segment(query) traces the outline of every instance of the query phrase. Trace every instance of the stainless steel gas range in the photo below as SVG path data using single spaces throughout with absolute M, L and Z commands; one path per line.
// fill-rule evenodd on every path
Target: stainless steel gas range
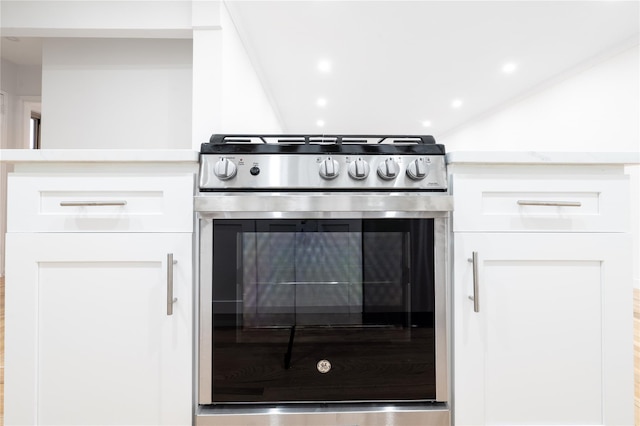
M 449 215 L 453 204 L 448 192 L 444 147 L 428 136 L 356 135 L 215 135 L 201 147 L 199 189 L 195 204 L 199 220 L 198 406 L 196 420 L 198 424 L 298 425 L 303 424 L 449 424 L 449 314 L 447 304 L 449 289 Z

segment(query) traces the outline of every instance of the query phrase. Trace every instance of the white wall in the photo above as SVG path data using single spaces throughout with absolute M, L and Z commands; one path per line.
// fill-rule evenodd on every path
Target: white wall
M 18 66 L 5 60 L 0 60 L 0 67 L 2 71 L 0 75 L 0 89 L 5 92 L 4 107 L 4 124 L 2 145 L 0 148 L 13 148 L 14 131 L 15 132 L 13 124 L 14 121 L 12 112 L 14 108 L 13 105 L 17 94 Z
M 190 37 L 192 18 L 192 0 L 144 0 L 140 1 L 104 0 L 1 0 L 0 5 L 1 9 L 0 22 L 4 36 L 71 37 L 154 37 L 169 38 Z M 204 0 L 194 0 L 194 2 L 201 2 Z
M 282 126 L 276 111 L 256 73 L 239 36 L 235 26 L 225 7 L 222 7 L 221 22 L 223 36 L 222 41 L 222 69 L 223 89 L 222 120 L 219 131 L 223 133 L 282 133 Z
M 509 105 L 489 116 L 471 123 L 439 138 L 451 150 L 506 150 L 593 151 L 638 151 L 640 142 L 640 75 L 638 45 L 529 97 Z
M 236 28 L 223 4 L 202 3 L 194 3 L 194 29 L 193 33 L 194 53 L 193 78 L 193 143 L 192 148 L 198 150 L 201 143 L 208 141 L 212 133 L 281 133 L 282 129 L 279 117 L 262 85 L 241 41 Z
M 640 66 L 639 49 L 637 45 L 569 78 L 478 120 L 439 138 L 439 142 L 445 143 L 448 151 L 472 150 L 477 151 L 508 150 L 513 151 L 541 151 L 594 152 L 603 151 L 640 152 Z M 631 178 L 631 191 L 630 230 L 633 235 L 634 282 L 636 287 L 640 288 L 640 209 L 639 205 L 640 189 L 640 166 L 628 167 Z
M 17 94 L 21 96 L 37 97 L 41 96 L 42 86 L 42 67 L 38 65 L 18 65 Z
M 6 93 L 5 106 L 5 114 L 6 122 L 5 137 L 2 148 L 24 148 L 28 147 L 28 135 L 24 135 L 22 126 L 24 119 L 26 121 L 24 109 L 25 102 L 39 102 L 42 88 L 42 69 L 40 66 L 28 65 L 19 65 L 2 59 L 1 65 L 2 71 L 0 82 L 0 89 Z
M 18 65 L 4 59 L 3 58 L 1 64 L 2 72 L 0 82 L 0 87 L 5 91 L 17 96 L 40 96 L 42 88 L 42 71 L 40 66 L 36 65 Z
M 0 65 L 0 88 L 4 93 L 4 101 L 3 110 L 0 116 L 0 149 L 26 148 L 21 122 L 24 118 L 24 102 L 28 100 L 39 100 L 41 89 L 41 68 L 37 66 L 18 65 L 3 59 Z M 10 166 L 0 163 L 0 276 L 4 276 L 4 251 L 5 241 L 4 236 L 6 229 L 6 175 L 10 170 Z
M 43 44 L 42 89 L 42 148 L 155 148 L 160 149 L 191 148 L 192 40 L 170 39 L 118 39 L 67 38 L 63 39 L 45 39 Z

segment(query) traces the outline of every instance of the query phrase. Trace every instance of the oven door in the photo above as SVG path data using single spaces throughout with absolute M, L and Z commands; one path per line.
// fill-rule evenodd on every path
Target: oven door
M 200 222 L 199 404 L 252 404 L 420 401 L 444 402 L 448 400 L 447 327 L 448 214 L 452 202 L 448 196 L 357 194 L 212 194 L 195 199 Z

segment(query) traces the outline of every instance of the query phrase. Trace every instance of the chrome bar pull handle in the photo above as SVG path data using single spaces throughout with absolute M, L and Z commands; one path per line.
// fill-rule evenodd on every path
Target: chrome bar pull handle
M 479 298 L 479 287 L 478 264 L 478 252 L 474 251 L 471 258 L 467 260 L 472 263 L 473 271 L 473 295 L 468 298 L 474 302 L 474 312 L 478 313 L 480 311 Z
M 121 200 L 123 201 L 62 201 L 58 204 L 62 207 L 84 207 L 105 206 L 123 206 L 127 205 L 127 201 Z
M 518 200 L 517 203 L 518 205 L 527 206 L 541 206 L 564 207 L 582 207 L 582 202 L 562 201 L 548 201 L 526 200 Z
M 170 316 L 173 314 L 173 305 L 178 299 L 173 297 L 173 265 L 177 263 L 173 258 L 173 253 L 168 253 L 167 256 L 167 315 Z

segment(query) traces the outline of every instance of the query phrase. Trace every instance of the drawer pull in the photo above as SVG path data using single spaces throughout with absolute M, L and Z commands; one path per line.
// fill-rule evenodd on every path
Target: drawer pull
M 582 202 L 558 201 L 546 201 L 524 200 L 518 200 L 517 203 L 518 205 L 529 206 L 544 206 L 567 207 L 582 207 Z
M 63 201 L 59 203 L 61 207 L 66 207 L 95 206 L 124 206 L 128 203 L 125 201 Z

